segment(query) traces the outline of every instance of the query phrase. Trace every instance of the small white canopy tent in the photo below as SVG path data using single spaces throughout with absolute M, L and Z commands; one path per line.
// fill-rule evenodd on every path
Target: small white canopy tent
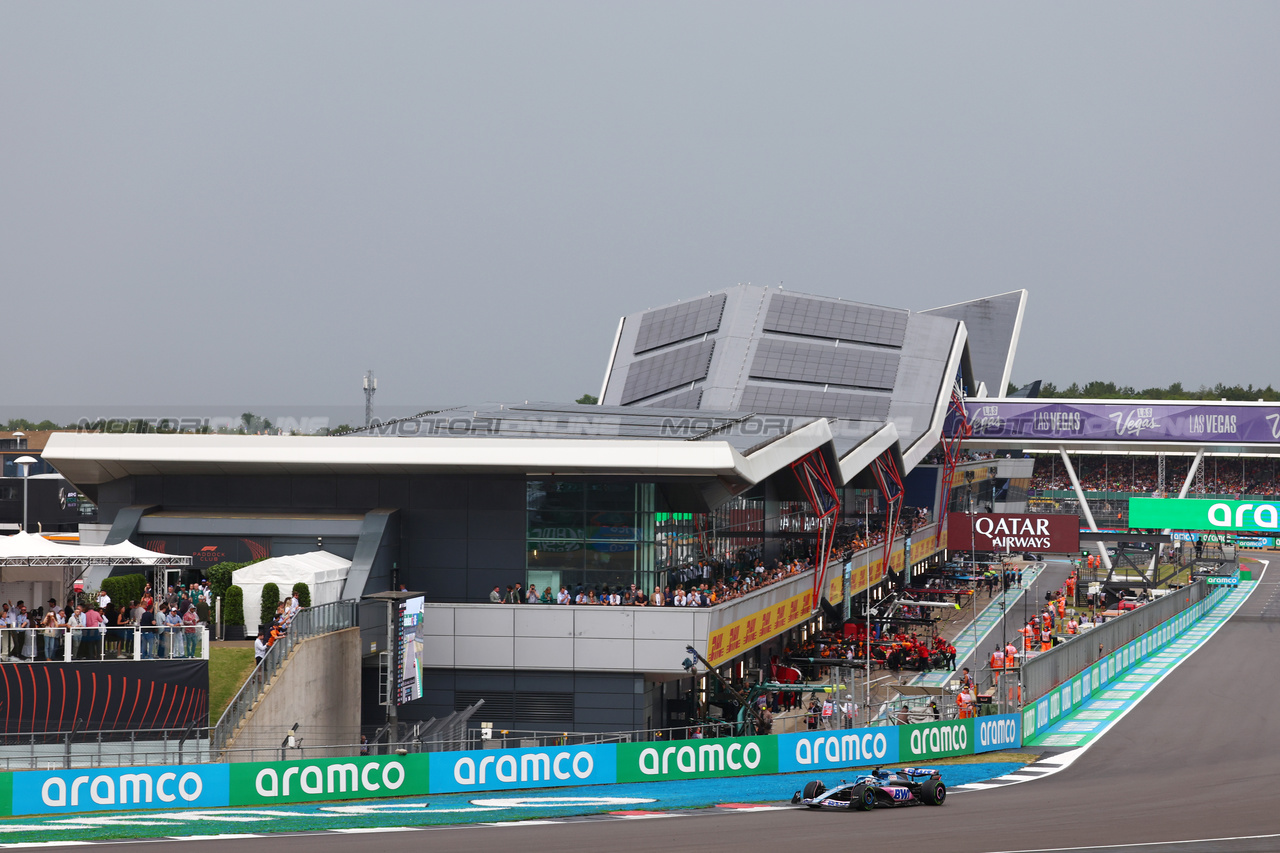
M 290 595 L 294 584 L 300 581 L 306 583 L 310 589 L 312 606 L 340 600 L 351 561 L 326 551 L 319 550 L 300 554 L 275 557 L 255 563 L 233 572 L 232 583 L 242 588 L 246 636 L 255 636 L 259 627 L 263 586 L 267 583 L 276 583 L 279 588 L 282 601 Z
M 191 557 L 170 555 L 148 550 L 128 542 L 102 546 L 76 545 L 49 540 L 38 534 L 20 532 L 12 535 L 0 537 L 0 597 L 25 599 L 33 604 L 50 596 L 60 600 L 70 589 L 73 582 L 91 566 L 137 565 L 141 574 L 156 566 L 190 565 Z

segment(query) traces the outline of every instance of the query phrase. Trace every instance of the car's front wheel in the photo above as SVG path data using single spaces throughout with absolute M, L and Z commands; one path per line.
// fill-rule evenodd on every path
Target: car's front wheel
M 852 801 L 859 810 L 866 811 L 870 811 L 875 807 L 876 801 L 876 793 L 874 788 L 867 786 L 859 786 L 853 793 Z
M 814 780 L 807 783 L 802 791 L 803 799 L 814 799 L 826 792 L 826 785 L 820 780 Z

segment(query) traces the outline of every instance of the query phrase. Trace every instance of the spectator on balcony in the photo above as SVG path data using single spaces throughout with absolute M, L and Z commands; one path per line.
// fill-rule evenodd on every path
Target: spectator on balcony
M 202 627 L 195 605 L 190 603 L 182 618 L 184 628 L 185 650 L 187 658 L 198 658 Z
M 78 659 L 80 655 L 80 647 L 83 641 L 84 615 L 83 607 L 77 605 L 66 620 L 65 625 L 71 642 L 73 659 Z
M 132 643 L 133 635 L 132 627 L 136 624 L 133 619 L 133 613 L 137 603 L 131 600 L 128 607 L 121 607 L 114 621 L 115 626 L 114 630 L 117 640 L 117 651 L 120 656 L 132 659 L 133 653 Z
M 557 603 L 563 605 L 569 605 L 572 601 L 572 597 L 566 585 L 562 585 L 561 589 L 557 596 Z
M 45 615 L 42 624 L 42 630 L 44 641 L 44 656 L 46 661 L 56 660 L 56 653 L 59 636 L 61 632 L 56 615 L 56 608 L 51 608 Z
M 490 603 L 502 603 L 503 597 L 499 585 L 495 585 L 489 596 Z
M 84 628 L 81 646 L 82 657 L 89 659 L 100 659 L 102 649 L 101 642 L 104 623 L 96 604 L 91 602 L 84 611 Z
M 12 657 L 14 645 L 14 635 L 13 631 L 15 618 L 10 603 L 6 602 L 0 606 L 0 634 L 4 635 L 0 638 L 3 642 L 4 655 Z
M 266 641 L 266 631 L 260 629 L 255 640 L 254 645 L 255 667 L 260 665 L 268 650 L 268 645 Z
M 180 656 L 180 632 L 182 624 L 182 618 L 176 606 L 169 606 L 165 616 L 165 628 L 166 650 L 169 657 Z
M 154 658 L 157 643 L 156 624 L 156 614 L 153 607 L 147 607 L 142 609 L 137 623 L 141 631 L 141 639 L 142 643 L 141 656 L 144 660 Z

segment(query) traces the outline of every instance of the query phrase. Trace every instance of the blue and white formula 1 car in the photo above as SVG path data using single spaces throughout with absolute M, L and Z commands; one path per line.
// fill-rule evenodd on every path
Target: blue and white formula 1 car
M 821 780 L 809 781 L 802 791 L 795 792 L 791 802 L 815 809 L 827 808 L 870 811 L 876 807 L 890 807 L 920 805 L 942 805 L 946 798 L 946 789 L 941 780 L 939 771 L 931 769 L 907 768 L 893 772 L 878 767 L 870 774 L 859 776 L 852 783 L 843 781 L 829 791 Z

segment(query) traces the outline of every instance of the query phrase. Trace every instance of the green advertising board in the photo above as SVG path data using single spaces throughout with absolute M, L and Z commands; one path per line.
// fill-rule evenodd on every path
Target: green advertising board
M 1128 524 L 1130 529 L 1161 529 L 1211 531 L 1280 531 L 1280 502 L 1257 502 L 1229 500 L 1130 498 Z
M 974 719 L 970 718 L 912 726 L 909 731 L 904 730 L 900 732 L 899 751 L 900 759 L 905 762 L 917 759 L 929 759 L 969 754 L 973 752 L 974 734 Z
M 283 762 L 230 763 L 230 806 L 242 806 L 396 796 L 424 795 L 428 793 L 429 753 L 404 755 Z
M 774 736 L 748 738 L 693 740 L 663 743 L 624 743 L 617 746 L 617 782 L 643 782 L 745 775 L 772 774 L 778 772 L 777 744 Z

